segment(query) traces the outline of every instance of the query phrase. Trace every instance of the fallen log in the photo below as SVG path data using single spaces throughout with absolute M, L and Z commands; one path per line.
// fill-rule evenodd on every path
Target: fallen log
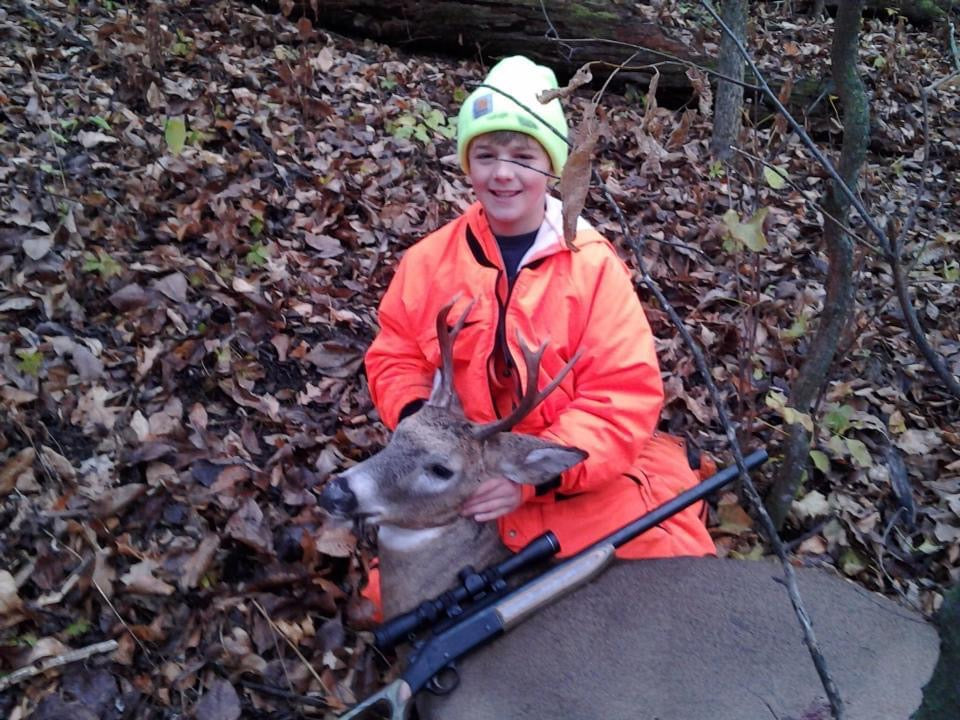
M 410 50 L 489 60 L 512 54 L 522 54 L 553 67 L 561 76 L 570 75 L 588 60 L 599 61 L 613 67 L 630 60 L 630 66 L 643 68 L 630 76 L 650 77 L 654 63 L 661 74 L 659 85 L 660 89 L 689 91 L 691 86 L 683 64 L 668 61 L 670 57 L 709 66 L 715 62 L 701 50 L 673 36 L 659 25 L 644 20 L 631 5 L 593 1 L 552 0 L 542 5 L 540 0 L 490 0 L 482 3 L 447 0 L 319 0 L 308 5 L 305 11 L 317 26 L 344 34 L 365 37 Z M 610 70 L 595 66 L 594 77 L 602 77 Z

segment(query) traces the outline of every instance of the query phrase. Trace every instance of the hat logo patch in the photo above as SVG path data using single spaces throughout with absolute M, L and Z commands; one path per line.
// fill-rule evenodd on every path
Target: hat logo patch
M 473 103 L 472 114 L 474 119 L 481 117 L 491 112 L 493 108 L 492 94 L 488 93 L 476 98 Z

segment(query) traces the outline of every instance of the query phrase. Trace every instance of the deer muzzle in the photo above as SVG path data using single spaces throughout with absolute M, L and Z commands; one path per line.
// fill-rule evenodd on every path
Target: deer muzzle
M 334 515 L 342 517 L 353 517 L 358 507 L 358 501 L 356 496 L 350 488 L 345 478 L 341 476 L 336 476 L 327 483 L 319 497 L 319 503 L 322 508 Z

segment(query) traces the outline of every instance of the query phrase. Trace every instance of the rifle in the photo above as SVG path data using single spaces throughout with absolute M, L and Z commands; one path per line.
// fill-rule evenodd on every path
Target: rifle
M 405 720 L 410 700 L 442 673 L 451 669 L 454 662 L 475 648 L 510 630 L 535 612 L 596 577 L 612 560 L 616 549 L 738 477 L 740 471 L 734 466 L 730 466 L 654 509 L 648 513 L 512 590 L 507 589 L 505 576 L 556 553 L 559 548 L 555 538 L 538 537 L 513 558 L 477 574 L 468 567 L 461 575 L 462 583 L 452 590 L 387 623 L 374 633 L 378 646 L 387 647 L 440 617 L 442 611 L 453 608 L 452 619 L 441 624 L 413 653 L 400 677 L 341 716 L 339 720 L 350 720 L 377 706 L 386 706 L 391 720 Z M 752 470 L 767 460 L 767 452 L 761 448 L 744 458 L 745 469 Z M 468 599 L 476 602 L 467 612 L 459 611 L 460 604 Z M 438 692 L 450 692 L 454 685 L 436 688 Z

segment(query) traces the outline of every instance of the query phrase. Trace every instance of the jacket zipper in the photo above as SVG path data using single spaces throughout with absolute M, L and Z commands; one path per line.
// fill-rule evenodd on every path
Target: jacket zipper
M 509 346 L 506 335 L 506 313 L 513 290 L 520 273 L 524 268 L 520 267 L 512 283 L 508 281 L 508 291 L 505 300 L 500 300 L 499 292 L 495 291 L 498 307 L 498 322 L 495 334 L 494 348 L 487 360 L 487 371 L 488 389 L 494 414 L 497 418 L 501 417 L 500 412 L 495 399 L 492 378 L 496 373 L 496 367 L 495 356 L 498 345 L 502 345 L 503 360 L 505 368 L 512 376 L 516 397 L 520 391 L 516 364 L 510 352 Z M 498 274 L 496 280 L 496 287 L 499 286 L 500 277 L 504 274 L 503 270 L 498 269 Z

